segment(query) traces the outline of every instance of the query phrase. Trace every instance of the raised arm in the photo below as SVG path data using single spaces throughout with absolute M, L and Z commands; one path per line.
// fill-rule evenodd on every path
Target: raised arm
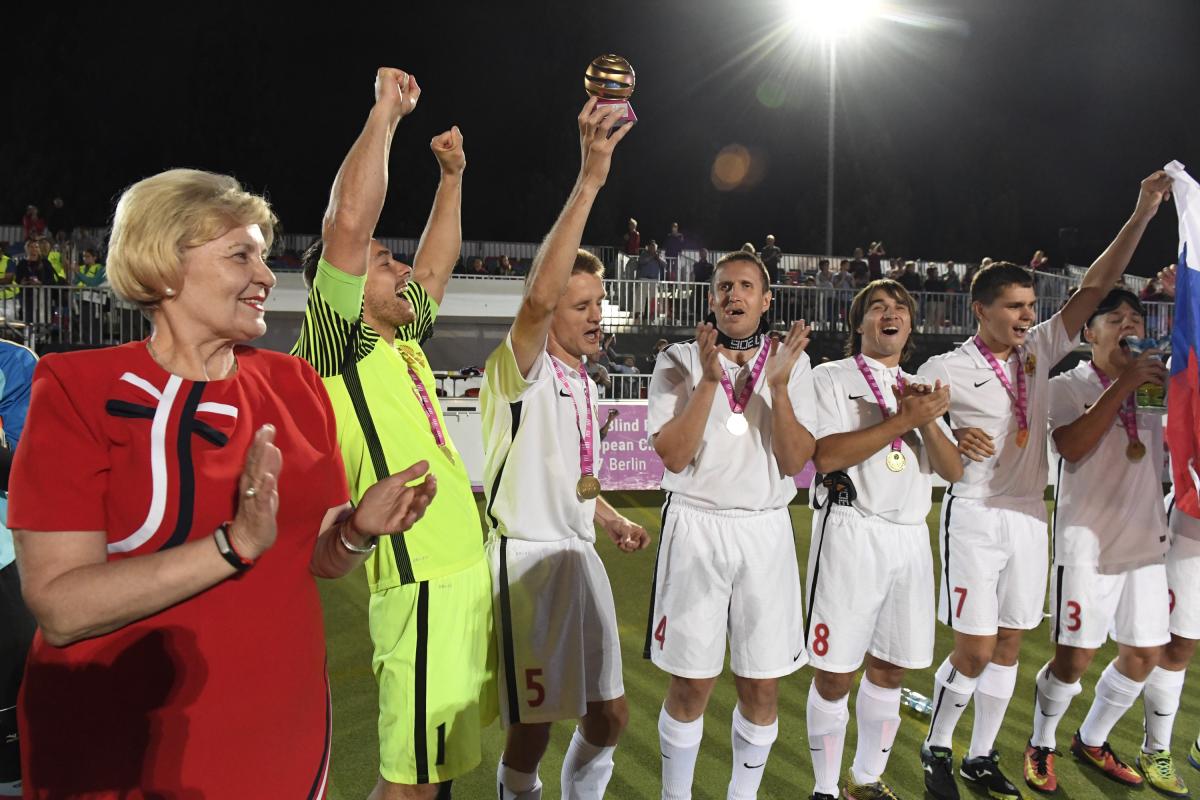
M 322 226 L 323 248 L 322 257 L 351 275 L 364 275 L 367 269 L 369 245 L 383 207 L 388 183 L 388 162 L 392 140 L 398 122 L 415 108 L 421 91 L 414 77 L 401 70 L 387 67 L 378 69 L 375 81 L 375 102 L 362 131 L 344 160 L 335 178 Z
M 1153 218 L 1162 202 L 1169 198 L 1172 180 L 1165 171 L 1159 170 L 1143 180 L 1135 209 L 1114 240 L 1087 270 L 1079 288 L 1070 298 L 1061 312 L 1061 318 L 1068 336 L 1076 336 L 1086 323 L 1088 318 L 1125 271 L 1149 221 Z
M 523 301 L 512 327 L 513 349 L 521 374 L 527 376 L 544 348 L 554 311 L 567 286 L 588 216 L 599 191 L 606 181 L 610 167 L 613 150 L 633 126 L 626 125 L 609 135 L 612 126 L 621 116 L 620 106 L 613 105 L 598 109 L 593 97 L 585 105 L 578 118 L 581 153 L 581 165 L 577 180 L 558 218 L 535 256 Z
M 442 301 L 447 284 L 460 254 L 462 241 L 461 218 L 462 183 L 466 163 L 462 134 L 456 126 L 432 139 L 430 146 L 440 166 L 440 179 L 431 212 L 414 257 L 414 278 L 439 305 Z

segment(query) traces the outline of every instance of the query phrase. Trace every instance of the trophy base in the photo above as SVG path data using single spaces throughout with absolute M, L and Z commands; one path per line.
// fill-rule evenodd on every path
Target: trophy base
M 621 118 L 619 118 L 613 127 L 613 130 L 625 124 L 637 122 L 637 117 L 632 108 L 631 104 L 626 100 L 615 99 L 617 100 L 599 98 L 597 101 L 597 107 L 613 105 L 619 105 L 624 107 L 624 112 Z

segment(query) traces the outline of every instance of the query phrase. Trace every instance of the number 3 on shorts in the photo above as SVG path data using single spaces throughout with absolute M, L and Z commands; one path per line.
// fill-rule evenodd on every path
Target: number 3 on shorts
M 664 647 L 667 622 L 666 616 L 663 616 L 656 628 L 654 634 L 654 639 L 660 644 L 660 652 Z
M 531 668 L 526 670 L 526 689 L 534 693 L 534 698 L 527 700 L 527 705 L 532 708 L 540 706 L 545 701 L 545 688 L 538 680 L 542 675 L 544 671 L 540 668 Z

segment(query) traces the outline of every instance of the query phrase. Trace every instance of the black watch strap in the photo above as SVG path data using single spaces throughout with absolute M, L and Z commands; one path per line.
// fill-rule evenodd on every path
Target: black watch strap
M 222 557 L 239 572 L 244 572 L 254 565 L 254 561 L 246 559 L 239 554 L 230 542 L 228 534 L 230 523 L 226 522 L 217 528 L 214 533 L 217 548 Z

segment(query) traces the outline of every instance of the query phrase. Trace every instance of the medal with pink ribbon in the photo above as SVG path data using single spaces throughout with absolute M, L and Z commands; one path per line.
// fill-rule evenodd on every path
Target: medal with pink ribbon
M 579 363 L 578 372 L 583 385 L 585 409 L 585 417 L 581 417 L 572 387 L 555 357 L 549 356 L 553 368 L 557 378 L 571 399 L 580 438 L 580 467 L 581 475 L 577 483 L 577 495 L 584 500 L 595 499 L 601 492 L 601 483 L 594 475 L 593 458 L 593 447 L 591 403 L 589 380 L 583 362 Z
M 749 376 L 739 395 L 735 398 L 733 385 L 726 371 L 722 367 L 721 383 L 731 409 L 731 413 L 726 423 L 726 429 L 731 435 L 740 436 L 746 433 L 749 427 L 744 415 L 744 411 L 761 374 L 770 351 L 772 339 L 764 336 L 760 352 L 753 365 Z
M 1125 430 L 1128 440 L 1126 455 L 1129 460 L 1135 462 L 1139 461 L 1146 455 L 1146 447 L 1140 440 L 1138 432 L 1134 397 L 1132 394 L 1124 399 L 1118 413 L 1119 418 Z M 1108 389 L 1112 382 L 1110 378 L 1096 366 L 1094 362 L 1088 362 L 1099 380 L 1104 390 Z
M 973 341 L 1009 395 L 1013 402 L 1019 428 L 1016 438 L 1017 447 L 1026 447 L 1029 436 L 1029 428 L 1027 414 L 1027 387 L 1025 370 L 1020 365 L 1020 351 L 1015 351 L 1018 356 L 1018 367 L 1015 372 L 1017 386 L 1015 392 L 1011 383 L 1002 366 L 980 336 L 976 335 Z
M 431 432 L 438 447 L 450 462 L 454 464 L 454 458 L 443 429 L 432 402 L 426 389 L 407 354 L 401 353 L 406 363 L 409 375 L 413 385 L 413 389 L 418 398 L 429 423 Z
M 889 408 L 881 390 L 864 358 L 861 354 L 855 354 L 854 359 L 860 372 L 866 381 L 875 398 L 884 420 L 889 419 L 893 414 Z M 901 451 L 902 442 L 901 438 L 896 438 L 891 442 L 890 451 L 884 460 L 889 471 L 900 472 L 906 467 L 906 458 Z M 902 374 L 898 369 L 897 374 L 897 385 L 902 393 L 905 388 L 905 382 Z

